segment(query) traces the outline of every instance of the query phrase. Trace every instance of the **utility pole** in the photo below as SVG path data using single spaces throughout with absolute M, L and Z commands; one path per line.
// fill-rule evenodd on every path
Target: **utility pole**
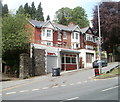
M 98 21 L 99 33 L 99 37 L 98 41 L 99 39 L 98 48 L 99 59 L 101 62 L 101 35 L 100 22 L 100 18 L 99 7 L 99 3 L 98 5 Z M 99 72 L 101 75 L 102 71 L 102 66 L 100 61 L 99 63 Z

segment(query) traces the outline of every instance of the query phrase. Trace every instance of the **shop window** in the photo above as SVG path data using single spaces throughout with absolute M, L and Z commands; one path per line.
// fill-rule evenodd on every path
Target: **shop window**
M 66 57 L 66 63 L 70 63 L 70 57 Z
M 62 64 L 76 64 L 76 55 L 65 55 L 67 56 L 62 56 L 61 61 L 62 59 Z
M 62 63 L 66 63 L 64 61 L 65 57 L 62 57 Z
M 72 57 L 72 63 L 76 63 L 76 57 Z

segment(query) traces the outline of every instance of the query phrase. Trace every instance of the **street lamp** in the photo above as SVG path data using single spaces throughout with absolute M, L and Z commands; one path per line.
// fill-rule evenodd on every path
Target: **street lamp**
M 102 69 L 100 68 L 102 68 L 101 61 L 101 33 L 100 24 L 100 20 L 99 7 L 99 3 L 97 7 L 98 7 L 98 21 L 99 33 L 99 37 L 98 41 L 99 39 L 98 48 L 99 60 L 99 73 L 101 74 L 102 73 Z

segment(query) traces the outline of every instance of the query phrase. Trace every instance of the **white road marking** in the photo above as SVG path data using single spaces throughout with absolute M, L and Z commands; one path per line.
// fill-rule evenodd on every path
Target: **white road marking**
M 37 91 L 41 89 L 39 89 L 32 89 L 32 91 Z
M 74 85 L 74 83 L 69 84 L 72 85 Z
M 54 86 L 51 88 L 56 88 L 60 86 Z
M 74 100 L 80 97 L 73 97 L 75 98 L 66 99 L 69 100 Z
M 67 86 L 64 84 L 62 85 L 60 86 Z
M 117 86 L 109 88 L 102 90 L 103 92 L 106 91 L 119 87 L 120 85 L 118 86 Z
M 1 93 L 0 96 L 2 95 Z
M 45 88 L 41 88 L 44 89 L 48 89 L 48 87 L 43 87 Z
M 89 81 L 83 81 L 83 83 L 87 83 Z
M 17 92 L 10 92 L 5 94 L 7 94 L 7 95 L 11 94 L 15 94 Z
M 83 82 L 77 82 L 77 84 L 81 84 Z
M 19 91 L 22 92 L 28 92 L 28 90 L 21 90 L 23 91 Z

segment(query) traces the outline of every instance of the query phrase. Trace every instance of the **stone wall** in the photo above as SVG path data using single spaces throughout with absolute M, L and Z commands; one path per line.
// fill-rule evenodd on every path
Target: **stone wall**
M 33 53 L 33 55 L 31 59 L 29 55 L 30 54 L 25 54 L 25 53 L 20 55 L 20 63 L 19 74 L 19 78 L 23 78 L 21 79 L 27 78 L 33 76 L 38 76 L 46 74 L 45 71 L 45 50 L 41 49 L 34 49 L 32 53 Z
M 35 76 L 44 75 L 45 73 L 45 50 L 43 49 L 34 49 L 33 55 L 34 57 L 34 67 L 35 71 L 34 69 L 35 73 Z
M 33 76 L 34 72 L 33 74 L 32 60 L 29 56 L 30 55 L 23 53 L 25 54 L 20 54 L 20 63 L 19 74 L 19 78 L 23 78 L 21 79 L 27 78 L 31 76 Z

